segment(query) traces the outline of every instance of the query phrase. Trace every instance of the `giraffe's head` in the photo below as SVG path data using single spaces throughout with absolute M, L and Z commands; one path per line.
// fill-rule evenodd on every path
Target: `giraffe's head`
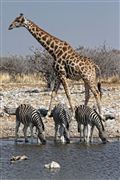
M 14 28 L 23 27 L 24 27 L 26 22 L 26 18 L 24 17 L 22 13 L 18 16 L 20 17 L 16 17 L 15 19 L 10 25 L 8 29 L 10 30 Z

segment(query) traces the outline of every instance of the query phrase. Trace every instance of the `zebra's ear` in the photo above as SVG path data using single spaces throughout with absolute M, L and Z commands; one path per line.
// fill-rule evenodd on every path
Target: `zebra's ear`
M 97 108 L 94 104 L 93 106 L 93 109 L 96 113 L 97 109 Z

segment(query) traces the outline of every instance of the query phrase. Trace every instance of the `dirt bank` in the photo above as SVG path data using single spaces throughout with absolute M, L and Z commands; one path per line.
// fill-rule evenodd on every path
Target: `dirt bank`
M 43 108 L 48 109 L 50 98 L 51 91 L 49 91 L 42 85 L 43 86 L 37 85 L 39 86 L 25 85 L 9 84 L 8 86 L 3 84 L 0 95 L 1 103 L 1 108 L 0 113 L 1 111 L 0 124 L 0 138 L 7 137 L 14 137 L 15 131 L 15 116 L 13 115 L 9 116 L 8 114 L 4 113 L 4 106 L 10 107 L 11 108 L 15 108 L 22 103 L 28 103 L 35 107 L 36 108 Z M 105 123 L 105 127 L 106 131 L 108 137 L 119 137 L 120 135 L 120 85 L 118 84 L 114 85 L 116 84 L 110 85 L 104 84 L 103 86 L 102 84 L 103 91 L 102 104 L 102 108 L 103 114 L 110 114 L 115 117 L 115 119 L 106 121 Z M 84 100 L 84 89 L 83 85 L 74 85 L 74 87 L 70 86 L 71 91 L 71 95 L 74 106 L 79 104 L 83 104 Z M 54 124 L 52 119 L 50 118 L 43 118 L 43 121 L 45 125 L 46 132 L 46 136 L 54 136 Z M 68 102 L 64 93 L 64 90 L 61 88 L 58 93 L 58 95 L 54 102 L 53 101 L 53 106 L 59 102 L 66 102 L 68 105 Z M 77 126 L 76 121 L 73 121 L 70 126 L 70 134 L 72 137 L 76 136 L 80 136 L 79 135 L 77 131 Z M 89 105 L 91 108 L 94 104 L 95 102 L 93 95 L 91 94 Z M 22 125 L 20 129 L 20 133 L 21 137 L 23 135 L 22 130 Z M 97 130 L 94 134 L 94 136 L 97 136 Z

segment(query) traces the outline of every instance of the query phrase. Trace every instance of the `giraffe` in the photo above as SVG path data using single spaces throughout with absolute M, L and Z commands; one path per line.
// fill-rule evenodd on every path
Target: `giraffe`
M 85 100 L 84 104 L 87 105 L 90 97 L 90 89 L 93 94 L 96 100 L 97 105 L 100 115 L 101 113 L 101 104 L 100 106 L 101 98 L 101 83 L 96 81 L 96 68 L 100 70 L 98 66 L 89 58 L 85 56 L 80 55 L 65 41 L 61 40 L 45 31 L 39 27 L 33 22 L 25 17 L 24 16 L 23 14 L 20 14 L 10 25 L 8 29 L 10 30 L 14 28 L 23 27 L 25 27 L 35 38 L 46 50 L 50 53 L 54 60 L 53 67 L 56 74 L 56 77 L 54 87 L 52 91 L 51 96 L 49 107 L 49 111 L 48 111 L 50 114 L 53 99 L 54 99 L 57 94 L 59 88 L 61 84 L 62 84 L 70 106 L 73 113 L 74 109 L 72 103 L 69 89 L 67 79 L 78 80 L 82 79 L 84 83 L 85 91 Z

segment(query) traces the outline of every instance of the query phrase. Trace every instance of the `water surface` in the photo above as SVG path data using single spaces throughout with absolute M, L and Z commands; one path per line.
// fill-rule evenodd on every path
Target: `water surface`
M 117 140 L 113 140 L 106 144 L 101 144 L 99 141 L 90 146 L 83 144 L 78 143 L 78 139 L 73 139 L 73 143 L 65 145 L 55 144 L 53 140 L 49 140 L 46 145 L 29 144 L 19 143 L 15 146 L 13 139 L 7 140 L 1 140 L 0 144 L 2 148 L 1 149 L 1 179 L 10 180 L 25 180 L 23 179 L 30 180 L 68 180 L 66 179 L 73 180 L 120 180 L 120 142 Z M 61 168 L 55 171 L 50 171 L 44 168 L 44 164 L 50 163 L 53 160 L 57 162 L 61 165 Z M 17 161 L 14 163 L 10 164 L 10 157 L 19 155 L 24 155 L 28 156 L 28 160 L 22 161 Z

